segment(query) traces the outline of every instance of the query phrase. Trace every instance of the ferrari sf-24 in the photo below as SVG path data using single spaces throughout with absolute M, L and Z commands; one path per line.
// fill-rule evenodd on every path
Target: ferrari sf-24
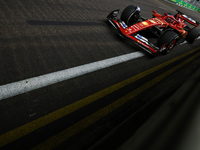
M 107 19 L 117 31 L 120 36 L 131 41 L 149 53 L 155 56 L 158 53 L 166 54 L 170 52 L 175 46 L 180 44 L 186 41 L 191 44 L 198 39 L 200 35 L 200 31 L 196 28 L 199 24 L 198 22 L 179 11 L 174 15 L 170 13 L 165 13 L 162 15 L 153 10 L 153 17 L 150 19 L 146 19 L 139 14 L 141 10 L 139 6 L 130 5 L 124 9 L 121 15 L 120 19 L 116 19 L 119 13 L 119 9 L 111 12 L 107 17 Z

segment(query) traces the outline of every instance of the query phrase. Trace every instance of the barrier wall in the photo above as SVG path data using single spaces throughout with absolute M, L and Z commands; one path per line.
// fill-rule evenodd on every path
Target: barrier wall
M 200 8 L 198 8 L 182 0 L 168 0 L 171 1 L 182 6 L 186 7 L 195 11 L 200 12 Z

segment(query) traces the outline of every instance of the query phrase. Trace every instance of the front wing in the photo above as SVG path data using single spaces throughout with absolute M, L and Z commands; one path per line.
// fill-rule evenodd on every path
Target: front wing
M 152 43 L 151 42 L 150 43 L 148 39 L 137 33 L 130 35 L 126 35 L 125 36 L 124 31 L 127 27 L 127 25 L 122 21 L 116 21 L 115 18 L 116 18 L 119 11 L 120 10 L 116 10 L 112 12 L 107 16 L 107 18 L 108 20 L 115 29 L 117 29 L 119 35 L 124 38 L 132 42 L 143 49 L 144 50 L 153 55 L 159 52 L 159 48 Z

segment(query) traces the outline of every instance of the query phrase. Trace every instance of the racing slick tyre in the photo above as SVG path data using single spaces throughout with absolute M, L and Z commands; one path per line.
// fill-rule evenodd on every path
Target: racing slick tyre
M 197 39 L 200 35 L 200 31 L 195 28 L 194 28 L 192 29 L 191 29 L 186 37 L 186 41 L 191 44 L 196 40 L 197 40 Z
M 178 37 L 177 33 L 176 33 L 173 31 L 166 31 L 166 32 L 162 34 L 162 36 L 158 39 L 157 44 L 158 48 L 159 46 L 159 50 L 162 54 L 166 54 L 170 52 L 176 44 Z
M 137 8 L 137 7 L 133 5 L 130 5 L 126 7 L 123 11 L 121 15 L 121 20 L 123 21 L 129 26 L 133 25 L 139 18 L 140 16 L 139 12 L 140 14 L 140 12 Z

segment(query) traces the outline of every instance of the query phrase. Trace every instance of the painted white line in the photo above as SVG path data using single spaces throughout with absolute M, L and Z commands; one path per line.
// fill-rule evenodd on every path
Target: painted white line
M 131 53 L 111 58 L 91 63 L 60 71 L 35 77 L 4 85 L 0 86 L 0 100 L 2 100 L 11 97 L 28 92 L 37 89 L 50 85 L 67 80 L 73 78 L 89 73 L 102 69 L 116 65 L 124 62 L 138 58 L 143 56 L 146 55 L 140 52 L 133 52 L 135 53 Z
M 144 54 L 140 52 L 135 52 L 127 54 L 124 55 L 111 58 L 91 63 L 71 68 L 56 72 L 35 77 L 4 85 L 0 86 L 0 100 L 2 100 L 11 97 L 28 92 L 34 90 L 50 85 L 67 80 L 73 78 L 89 73 L 99 70 L 116 65 L 118 64 L 144 56 L 146 54 Z M 180 45 L 187 43 L 188 42 L 185 42 Z M 199 41 L 200 37 L 198 37 Z

